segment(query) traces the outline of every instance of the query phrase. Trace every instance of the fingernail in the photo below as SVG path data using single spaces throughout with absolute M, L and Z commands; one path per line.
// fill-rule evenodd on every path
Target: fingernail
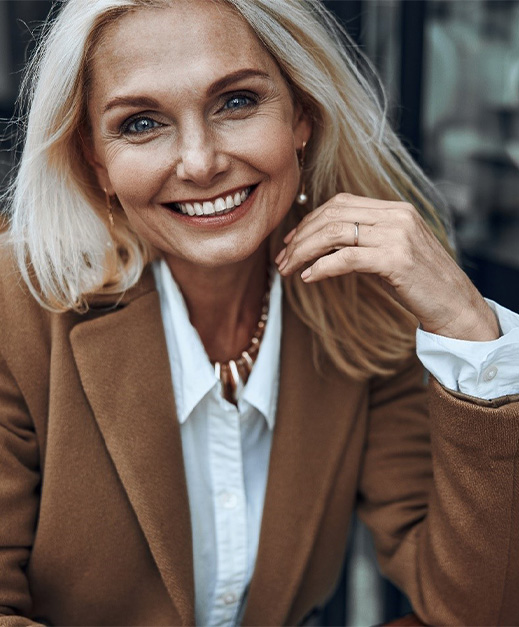
M 288 258 L 285 258 L 281 263 L 278 268 L 278 269 L 280 272 L 284 270 L 288 263 Z
M 289 243 L 295 233 L 296 229 L 297 228 L 294 228 L 285 236 L 283 241 L 287 244 Z
M 275 259 L 275 263 L 278 264 L 281 262 L 284 257 L 286 253 L 286 248 L 283 248 L 279 253 Z
M 301 274 L 301 276 L 302 280 L 306 280 L 310 277 L 312 272 L 311 268 L 306 268 Z

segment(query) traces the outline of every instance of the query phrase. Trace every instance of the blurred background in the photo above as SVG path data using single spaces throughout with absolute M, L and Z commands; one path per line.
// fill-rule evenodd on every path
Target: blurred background
M 388 94 L 391 120 L 415 158 L 442 191 L 452 209 L 454 232 L 461 263 L 483 294 L 519 313 L 519 0 L 332 0 L 324 3 L 336 14 L 379 72 Z M 358 521 L 354 521 L 344 574 L 336 595 L 326 608 L 319 624 L 336 625 L 373 625 L 407 613 L 407 600 L 377 573 L 370 535 Z M 51 9 L 50 0 L 0 0 L 0 181 L 5 185 L 7 175 L 16 159 L 9 136 L 8 120 L 12 117 L 23 65 L 31 49 L 34 34 Z

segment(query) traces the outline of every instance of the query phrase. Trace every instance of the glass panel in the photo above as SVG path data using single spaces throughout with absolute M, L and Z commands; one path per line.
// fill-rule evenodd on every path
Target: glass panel
M 459 243 L 466 251 L 483 253 L 496 260 L 519 267 L 519 109 L 519 2 L 515 0 L 499 1 L 472 0 L 461 2 L 447 2 L 443 0 L 434 0 L 430 3 L 426 27 L 424 117 L 425 160 L 450 202 L 457 218 Z

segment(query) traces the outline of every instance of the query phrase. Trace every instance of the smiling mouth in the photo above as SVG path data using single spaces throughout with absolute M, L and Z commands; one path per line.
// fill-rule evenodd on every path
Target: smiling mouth
M 176 212 L 188 216 L 217 216 L 226 214 L 231 212 L 244 203 L 258 185 L 253 185 L 223 196 L 217 198 L 211 201 L 198 201 L 178 203 L 168 203 L 166 206 Z

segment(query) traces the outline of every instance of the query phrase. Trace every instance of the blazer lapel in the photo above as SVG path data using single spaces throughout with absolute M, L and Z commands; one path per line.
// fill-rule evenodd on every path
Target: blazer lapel
M 148 272 L 144 281 L 148 289 L 137 288 L 141 293 L 123 307 L 77 324 L 71 332 L 71 344 L 83 387 L 118 474 L 138 519 L 169 594 L 184 625 L 194 625 L 194 591 L 190 519 L 179 426 L 176 415 L 167 350 L 163 331 L 158 293 L 153 289 L 152 277 Z
M 250 587 L 246 610 L 243 619 L 243 625 L 280 625 L 286 622 L 312 549 L 329 490 L 332 486 L 335 471 L 355 418 L 355 410 L 364 387 L 339 375 L 333 367 L 326 368 L 324 377 L 316 371 L 312 362 L 312 340 L 310 332 L 295 315 L 285 301 L 281 358 L 280 394 L 270 461 L 269 472 L 256 566 Z

